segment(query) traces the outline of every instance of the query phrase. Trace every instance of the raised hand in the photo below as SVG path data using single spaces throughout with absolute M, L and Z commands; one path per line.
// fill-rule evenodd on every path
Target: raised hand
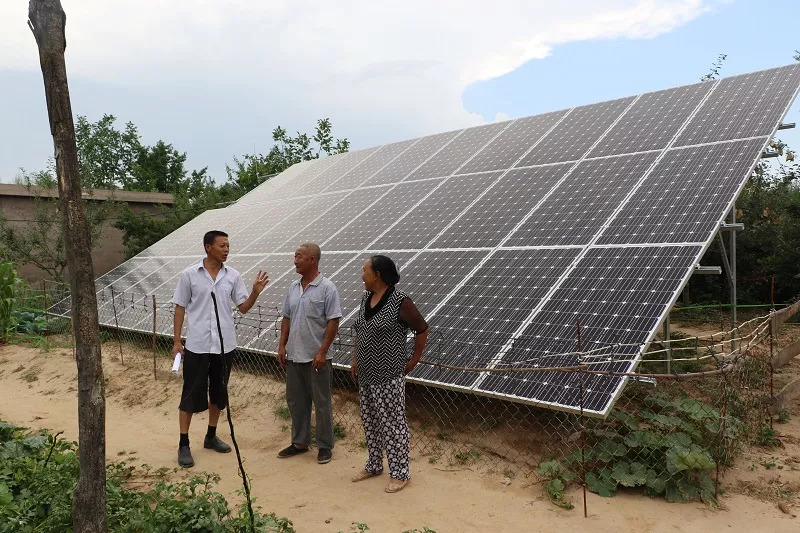
M 260 294 L 264 289 L 269 282 L 269 277 L 267 272 L 259 270 L 257 274 L 253 285 L 253 289 L 256 293 Z

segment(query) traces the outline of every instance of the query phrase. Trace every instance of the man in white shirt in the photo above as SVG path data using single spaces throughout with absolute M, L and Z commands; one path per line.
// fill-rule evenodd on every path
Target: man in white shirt
M 188 432 L 193 414 L 209 410 L 208 430 L 204 442 L 204 447 L 223 453 L 231 452 L 231 448 L 216 436 L 216 428 L 221 411 L 227 406 L 227 383 L 230 373 L 233 352 L 236 346 L 233 318 L 230 306 L 232 300 L 242 314 L 250 310 L 269 281 L 267 273 L 259 270 L 249 296 L 239 271 L 225 265 L 229 252 L 228 234 L 220 231 L 209 231 L 204 236 L 203 243 L 207 255 L 202 261 L 187 268 L 181 273 L 172 301 L 175 305 L 174 320 L 174 340 L 172 354 L 183 352 L 184 369 L 183 374 L 184 383 L 179 410 L 180 439 L 178 453 L 178 464 L 183 467 L 190 467 L 194 465 L 189 443 Z M 188 313 L 188 329 L 185 346 L 180 342 L 184 318 Z

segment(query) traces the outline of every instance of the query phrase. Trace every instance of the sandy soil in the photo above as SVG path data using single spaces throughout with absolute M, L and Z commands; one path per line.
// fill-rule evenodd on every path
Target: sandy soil
M 577 506 L 571 512 L 549 504 L 538 481 L 520 475 L 509 482 L 504 476 L 482 469 L 451 469 L 435 465 L 412 453 L 412 481 L 404 491 L 392 495 L 383 493 L 386 476 L 354 484 L 348 478 L 363 466 L 364 452 L 358 445 L 361 435 L 349 435 L 336 446 L 332 463 L 318 466 L 313 453 L 286 460 L 278 460 L 274 454 L 289 441 L 283 422 L 273 415 L 272 408 L 255 401 L 233 412 L 237 436 L 259 506 L 290 518 L 299 532 L 326 532 L 349 531 L 353 521 L 365 523 L 375 532 L 397 532 L 426 526 L 440 533 L 454 532 L 583 530 L 604 532 L 729 531 L 800 532 L 800 418 L 800 402 L 795 402 L 792 421 L 779 426 L 785 446 L 774 450 L 752 450 L 726 476 L 720 510 L 697 504 L 671 504 L 624 491 L 610 500 L 588 493 L 588 518 L 583 517 L 581 491 L 573 489 L 568 496 Z M 165 372 L 153 382 L 152 363 L 127 357 L 123 366 L 110 348 L 104 364 L 107 377 L 107 454 L 110 461 L 131 457 L 154 468 L 176 465 L 177 426 L 176 406 L 180 391 L 180 380 Z M 0 346 L 0 387 L 6 400 L 0 406 L 0 419 L 33 428 L 63 429 L 65 438 L 77 440 L 76 368 L 70 350 L 54 349 L 46 353 L 20 346 Z M 207 419 L 197 416 L 191 432 L 197 471 L 214 471 L 223 477 L 218 489 L 233 501 L 240 486 L 234 454 L 218 455 L 199 446 Z M 229 441 L 227 425 L 220 424 L 220 436 Z M 800 360 L 791 365 L 800 374 Z

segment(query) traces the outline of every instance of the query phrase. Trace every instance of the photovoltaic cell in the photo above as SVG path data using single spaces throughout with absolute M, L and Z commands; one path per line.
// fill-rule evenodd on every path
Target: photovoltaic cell
M 490 189 L 458 218 L 431 244 L 430 248 L 443 248 L 492 247 L 498 245 L 511 231 L 558 182 L 573 165 L 569 163 L 511 170 L 501 177 L 494 186 Z
M 401 279 L 398 287 L 407 292 L 423 316 L 428 316 L 447 296 L 472 270 L 489 252 L 482 250 L 478 251 L 466 250 L 447 250 L 445 251 L 423 251 L 417 256 L 400 271 Z
M 471 203 L 501 173 L 495 172 L 451 177 L 435 190 L 424 200 L 405 216 L 396 223 L 380 240 L 380 247 L 388 249 L 419 249 L 429 242 Z
M 305 180 L 307 173 L 321 160 L 317 159 L 305 161 L 293 165 L 278 175 L 268 179 L 260 186 L 252 190 L 243 196 L 237 201 L 237 205 L 243 205 L 261 203 L 272 200 L 272 197 L 277 190 L 285 187 L 297 186 Z
M 404 180 L 412 172 L 435 154 L 460 134 L 462 130 L 458 130 L 430 136 L 419 139 L 403 153 L 403 157 L 394 159 L 379 171 L 371 176 L 366 182 L 362 183 L 361 187 L 396 183 Z
M 765 138 L 689 148 L 669 150 L 599 238 L 598 244 L 627 244 L 701 242 L 709 238 L 728 209 L 729 204 L 749 173 L 766 141 Z
M 531 147 L 566 114 L 567 110 L 562 110 L 518 119 L 514 121 L 472 159 L 459 169 L 459 173 L 469 173 L 505 169 L 512 167 Z
M 326 249 L 332 249 L 326 244 L 329 239 L 391 189 L 391 185 L 373 188 L 353 190 L 338 203 L 296 234 L 291 241 L 277 248 L 277 252 L 294 252 L 297 246 L 304 242 L 313 242 L 324 245 Z
M 495 368 L 546 368 L 577 365 L 577 355 L 562 357 L 558 355 L 577 351 L 577 325 L 579 320 L 583 352 L 594 352 L 584 360 L 590 369 L 623 372 L 631 371 L 637 356 L 656 328 L 702 249 L 698 246 L 658 246 L 660 247 L 591 248 L 558 287 Z M 554 372 L 520 372 L 511 374 L 492 374 L 481 382 L 477 390 L 527 398 L 558 405 L 579 408 L 579 375 Z M 623 378 L 608 376 L 590 376 L 585 378 L 585 410 L 601 412 L 610 404 L 613 394 L 622 386 Z
M 495 356 L 501 347 L 522 324 L 524 320 L 579 253 L 578 249 L 548 249 L 544 250 L 499 250 L 487 259 L 450 297 L 428 321 L 441 337 L 435 353 L 428 357 L 449 365 L 468 367 L 485 367 Z M 478 374 L 419 365 L 412 373 L 413 377 L 450 385 L 469 387 L 477 380 Z
M 636 183 L 640 180 L 656 158 L 657 153 L 646 153 L 582 161 L 554 191 L 547 199 L 511 236 L 505 245 L 512 246 L 526 246 L 585 245 L 589 243 Z
M 575 108 L 538 144 L 536 148 L 515 165 L 516 167 L 529 166 L 548 163 L 577 160 L 581 159 L 584 155 L 600 137 L 620 116 L 635 98 L 629 97 L 616 100 Z
M 650 93 L 641 96 L 621 119 L 602 139 L 589 155 L 593 157 L 664 149 L 712 87 L 711 83 L 706 82 Z
M 373 175 L 409 149 L 417 140 L 410 140 L 383 146 L 368 159 L 331 184 L 325 191 L 338 190 L 342 190 L 356 188 L 367 181 Z
M 479 151 L 499 133 L 508 126 L 508 122 L 494 123 L 465 130 L 409 176 L 407 180 L 449 176 L 455 172 L 469 159 Z
M 386 195 L 353 220 L 338 233 L 324 243 L 325 247 L 332 250 L 362 250 L 375 240 L 399 218 L 407 212 L 444 180 L 442 179 L 430 180 L 402 183 L 389 190 Z
M 800 63 L 788 66 L 760 71 L 720 80 L 718 86 L 706 101 L 677 140 L 676 146 L 680 146 L 770 135 L 783 116 L 796 93 L 800 84 Z

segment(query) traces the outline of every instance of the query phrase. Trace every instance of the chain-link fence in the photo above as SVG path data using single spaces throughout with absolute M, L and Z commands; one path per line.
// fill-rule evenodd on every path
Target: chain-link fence
M 445 469 L 456 469 L 470 465 L 485 465 L 508 477 L 536 475 L 543 482 L 552 501 L 571 508 L 563 493 L 574 482 L 599 495 L 610 496 L 623 487 L 638 487 L 650 496 L 662 496 L 671 501 L 717 501 L 722 475 L 740 453 L 753 444 L 772 445 L 779 439 L 772 421 L 786 405 L 786 397 L 798 387 L 796 381 L 778 384 L 774 371 L 800 353 L 800 330 L 782 326 L 800 307 L 799 302 L 780 311 L 773 311 L 718 333 L 653 341 L 634 372 L 611 371 L 614 362 L 629 362 L 631 351 L 642 347 L 619 345 L 581 352 L 579 325 L 576 329 L 576 352 L 570 354 L 578 363 L 565 369 L 548 367 L 477 369 L 446 366 L 437 360 L 437 337 L 434 332 L 421 364 L 450 371 L 492 373 L 554 373 L 580 390 L 580 409 L 564 411 L 410 382 L 406 392 L 407 414 L 412 433 L 412 452 Z M 106 356 L 114 356 L 115 345 L 124 364 L 152 366 L 153 380 L 166 379 L 171 366 L 172 305 L 151 295 L 105 290 L 97 298 Z M 232 403 L 239 406 L 256 402 L 288 422 L 289 415 L 285 397 L 285 370 L 275 359 L 281 318 L 277 310 L 258 307 L 235 319 L 240 347 L 236 354 L 230 388 Z M 343 326 L 335 344 L 334 401 L 335 434 L 361 440 L 357 385 L 345 365 L 352 355 L 352 338 L 349 328 Z M 47 284 L 30 288 L 18 299 L 20 308 L 35 315 L 32 321 L 45 324 L 41 338 L 67 339 L 69 328 L 69 298 L 65 286 Z M 627 382 L 607 417 L 583 411 L 583 399 L 594 377 L 622 378 Z

